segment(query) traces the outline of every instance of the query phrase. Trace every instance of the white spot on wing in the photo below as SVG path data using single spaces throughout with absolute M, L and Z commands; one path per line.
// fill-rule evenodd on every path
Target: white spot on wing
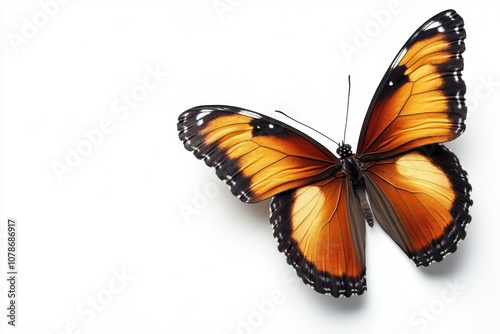
M 455 97 L 457 102 L 457 104 L 459 109 L 462 109 L 461 97 L 459 92 L 458 91 Z
M 441 23 L 438 21 L 434 21 L 432 22 L 431 22 L 426 26 L 424 30 L 427 30 L 437 28 L 441 26 Z
M 262 118 L 261 117 L 260 115 L 254 112 L 246 110 L 242 110 L 238 113 L 240 114 L 251 118 L 258 119 Z
M 399 63 L 405 55 L 406 54 L 408 50 L 405 47 L 398 55 L 391 65 L 391 68 L 395 68 Z
M 203 110 L 198 114 L 196 116 L 196 120 L 200 120 L 204 118 L 206 116 L 211 113 L 211 110 Z
M 464 131 L 463 130 L 462 124 L 463 120 L 464 119 L 460 118 L 458 120 L 458 125 L 455 131 L 456 133 L 460 133 Z

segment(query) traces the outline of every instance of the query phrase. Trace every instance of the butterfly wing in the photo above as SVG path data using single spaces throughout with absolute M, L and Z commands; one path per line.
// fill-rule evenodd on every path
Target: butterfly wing
M 178 123 L 179 137 L 183 142 L 186 149 L 193 152 L 198 159 L 203 159 L 209 167 L 215 167 L 217 176 L 228 184 L 233 194 L 245 202 L 257 202 L 284 191 L 315 182 L 332 174 L 341 167 L 341 161 L 316 141 L 299 131 L 279 121 L 258 113 L 231 106 L 199 106 L 180 114 Z
M 341 161 L 315 140 L 283 123 L 266 116 L 250 111 L 228 106 L 199 106 L 191 109 L 180 115 L 178 124 L 179 136 L 185 147 L 199 159 L 203 159 L 209 167 L 215 167 L 217 175 L 229 185 L 233 194 L 246 202 L 255 202 L 273 196 L 271 203 L 271 221 L 280 251 L 285 253 L 287 260 L 296 270 L 298 275 L 317 291 L 338 296 L 343 295 L 362 294 L 366 287 L 365 278 L 364 239 L 365 223 L 360 205 L 354 194 L 352 187 L 341 170 Z
M 360 295 L 366 290 L 365 269 L 365 223 L 361 208 L 348 179 L 344 177 L 331 177 L 324 180 L 277 195 L 271 201 L 271 220 L 274 230 L 274 235 L 278 242 L 280 251 L 285 253 L 288 263 L 293 266 L 304 282 L 322 294 L 330 294 L 335 297 L 344 296 L 348 297 L 354 294 Z
M 408 41 L 398 54 L 379 85 L 366 116 L 358 144 L 358 158 L 362 165 L 366 188 L 375 218 L 389 235 L 418 266 L 425 266 L 434 261 L 439 261 L 447 254 L 455 251 L 459 241 L 465 237 L 465 227 L 470 221 L 469 208 L 472 204 L 470 197 L 471 187 L 457 157 L 440 143 L 457 138 L 465 129 L 466 107 L 464 98 L 465 84 L 461 77 L 465 34 L 462 18 L 452 9 L 435 16 L 421 26 Z
M 464 239 L 466 234 L 465 230 L 466 226 L 471 220 L 468 208 L 473 204 L 470 195 L 471 187 L 467 179 L 467 174 L 462 168 L 457 157 L 441 144 L 433 144 L 396 157 L 379 160 L 365 172 L 365 184 L 371 202 L 374 215 L 381 226 L 414 262 L 419 266 L 426 266 L 435 261 L 441 261 L 444 256 L 455 251 L 460 240 Z
M 429 144 L 448 141 L 457 138 L 465 129 L 465 121 L 467 110 L 464 99 L 465 84 L 461 77 L 463 66 L 462 54 L 465 49 L 464 39 L 466 35 L 462 18 L 453 10 L 448 10 L 434 16 L 420 27 L 406 43 L 400 51 L 384 76 L 373 98 L 364 121 L 358 143 L 357 154 L 363 162 L 393 156 Z

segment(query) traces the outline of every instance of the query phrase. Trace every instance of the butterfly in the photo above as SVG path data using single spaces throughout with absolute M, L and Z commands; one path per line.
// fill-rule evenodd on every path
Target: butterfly
M 197 106 L 179 115 L 177 129 L 185 148 L 216 171 L 217 176 L 227 184 L 234 195 L 244 202 L 253 203 L 270 198 L 270 220 L 279 249 L 304 282 L 318 292 L 336 297 L 362 294 L 366 291 L 365 244 L 365 227 L 376 221 L 417 266 L 425 266 L 442 260 L 447 254 L 455 252 L 457 244 L 466 237 L 466 226 L 471 220 L 469 209 L 473 203 L 470 195 L 472 188 L 458 158 L 442 144 L 455 139 L 464 132 L 467 109 L 464 96 L 466 89 L 462 76 L 465 33 L 463 19 L 453 10 L 447 10 L 434 16 L 417 29 L 398 53 L 382 79 L 369 106 L 360 134 L 356 154 L 352 152 L 351 146 L 342 142 L 336 150 L 338 157 L 310 136 L 280 121 L 256 112 L 232 106 L 216 105 Z

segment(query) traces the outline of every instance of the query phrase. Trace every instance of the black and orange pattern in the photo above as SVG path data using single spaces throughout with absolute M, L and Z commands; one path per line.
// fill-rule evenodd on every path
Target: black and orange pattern
M 372 209 L 377 220 L 382 227 L 413 261 L 419 266 L 427 266 L 431 263 L 441 261 L 446 255 L 455 251 L 459 241 L 465 238 L 465 227 L 471 220 L 468 210 L 472 203 L 470 197 L 471 187 L 467 179 L 467 174 L 462 168 L 456 156 L 441 144 L 433 144 L 417 150 L 413 150 L 402 155 L 377 161 L 374 165 L 365 171 L 366 188 L 372 205 Z
M 184 143 L 186 149 L 193 152 L 198 159 L 203 159 L 209 167 L 214 167 L 219 178 L 227 183 L 233 194 L 245 202 L 257 202 L 287 190 L 309 184 L 327 177 L 341 168 L 340 160 L 320 144 L 304 134 L 279 121 L 252 111 L 230 106 L 201 106 L 190 109 L 179 116 L 178 130 L 180 138 Z
M 364 121 L 356 152 L 362 161 L 368 161 L 396 155 L 424 145 L 449 141 L 459 136 L 465 129 L 465 121 L 467 110 L 464 96 L 466 87 L 461 75 L 464 66 L 462 54 L 465 49 L 464 40 L 466 36 L 462 18 L 455 11 L 446 11 L 432 18 L 420 27 L 402 48 L 387 71 L 375 93 Z
M 372 226 L 374 218 L 417 266 L 425 266 L 443 259 L 446 255 L 455 251 L 460 240 L 465 238 L 467 225 L 470 221 L 471 187 L 457 157 L 441 143 L 457 138 L 464 131 L 467 111 L 465 103 L 465 84 L 462 78 L 465 31 L 462 18 L 452 9 L 433 17 L 418 29 L 397 55 L 381 82 L 369 107 L 360 135 L 357 154 L 353 155 L 347 143 L 339 145 L 340 158 L 303 132 L 270 117 L 237 107 L 214 105 L 191 108 L 179 116 L 178 131 L 186 149 L 215 169 L 219 178 L 227 183 L 233 194 L 245 202 L 256 202 L 270 198 L 271 221 L 278 247 L 305 283 L 319 292 L 337 297 L 362 294 L 366 290 L 365 245 L 366 222 Z
M 274 235 L 278 242 L 278 249 L 286 255 L 289 264 L 296 268 L 298 274 L 304 282 L 320 293 L 330 294 L 336 297 L 343 296 L 349 297 L 353 294 L 361 294 L 366 290 L 365 267 L 365 223 L 360 204 L 355 195 L 351 184 L 346 177 L 335 178 L 331 177 L 316 183 L 277 195 L 271 200 L 271 223 L 274 229 Z

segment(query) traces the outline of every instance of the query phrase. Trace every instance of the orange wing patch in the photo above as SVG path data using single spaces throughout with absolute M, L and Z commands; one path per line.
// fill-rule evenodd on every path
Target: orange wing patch
M 459 136 L 465 129 L 466 108 L 464 99 L 465 85 L 461 77 L 463 66 L 462 54 L 465 49 L 464 43 L 465 33 L 461 17 L 452 11 L 448 15 L 444 15 L 435 21 L 431 21 L 416 32 L 401 50 L 381 82 L 370 105 L 362 130 L 358 144 L 357 154 L 366 162 L 396 155 L 424 145 L 449 141 Z
M 450 46 L 445 34 L 442 33 L 431 37 L 420 40 L 412 45 L 405 53 L 398 66 L 405 66 L 407 70 L 405 74 L 413 73 L 415 69 L 425 68 L 427 66 L 433 66 L 442 64 L 448 61 L 449 55 L 449 50 Z M 410 81 L 414 81 L 415 78 L 410 77 Z
M 366 170 L 365 175 L 366 188 L 370 199 L 375 217 L 381 226 L 418 266 L 426 266 L 434 261 L 440 261 L 447 254 L 455 251 L 459 241 L 465 238 L 465 227 L 470 221 L 469 208 L 472 204 L 470 197 L 471 186 L 468 182 L 466 172 L 461 168 L 456 156 L 442 145 L 425 146 L 425 150 L 417 150 L 401 156 L 378 161 Z
M 285 253 L 288 261 L 296 270 L 298 275 L 318 292 L 330 294 L 336 297 L 343 295 L 348 297 L 353 294 L 361 294 L 366 290 L 365 271 L 365 224 L 360 205 L 353 191 L 350 183 L 345 177 L 340 178 L 331 178 L 274 197 L 271 203 L 271 222 L 274 228 L 274 234 L 279 244 L 278 249 Z
M 304 134 L 278 121 L 257 113 L 229 106 L 199 106 L 191 109 L 180 115 L 178 124 L 179 136 L 187 150 L 192 151 L 198 159 L 203 159 L 208 166 L 215 167 L 218 176 L 229 185 L 234 195 L 246 202 L 256 202 L 270 197 L 278 193 L 314 182 L 334 173 L 340 168 L 340 161 L 324 147 Z

